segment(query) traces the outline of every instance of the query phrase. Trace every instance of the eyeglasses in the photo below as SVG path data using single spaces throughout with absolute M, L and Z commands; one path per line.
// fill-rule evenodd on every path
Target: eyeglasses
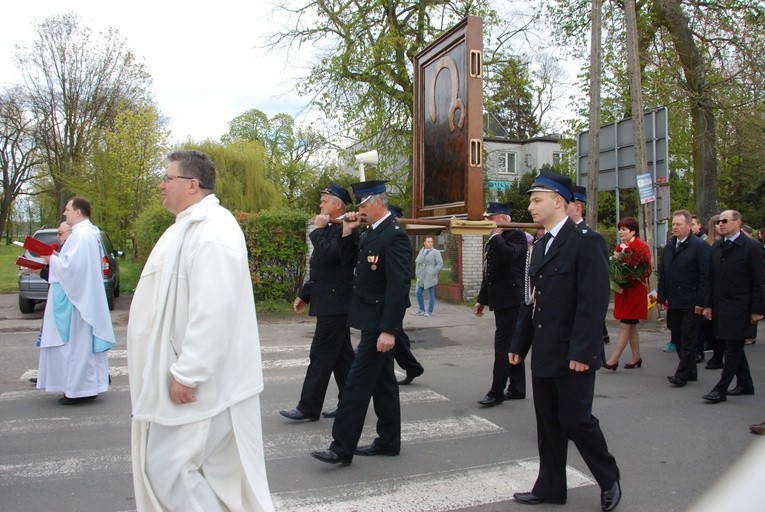
M 167 183 L 173 180 L 178 178 L 181 179 L 191 180 L 192 179 L 196 179 L 195 177 L 183 176 L 179 176 L 181 175 L 175 176 L 165 175 L 163 178 L 163 183 Z
M 720 219 L 715 221 L 715 224 L 727 224 L 729 221 L 729 219 Z

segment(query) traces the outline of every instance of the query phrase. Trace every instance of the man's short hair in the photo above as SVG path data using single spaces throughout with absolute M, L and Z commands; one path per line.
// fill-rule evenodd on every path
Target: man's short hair
M 194 150 L 176 150 L 168 155 L 167 160 L 170 162 L 179 162 L 180 169 L 185 176 L 196 178 L 199 183 L 199 188 L 203 190 L 203 195 L 207 195 L 215 192 L 216 178 L 216 171 L 215 166 L 210 157 L 206 154 L 200 151 Z
M 686 222 L 690 224 L 691 220 L 693 216 L 690 212 L 684 209 L 681 209 L 674 212 L 673 213 L 673 218 L 676 216 L 683 216 L 686 220 Z
M 73 196 L 70 200 L 72 204 L 72 210 L 80 210 L 83 216 L 89 219 L 91 216 L 91 206 L 90 202 L 86 199 L 82 197 L 78 196 Z

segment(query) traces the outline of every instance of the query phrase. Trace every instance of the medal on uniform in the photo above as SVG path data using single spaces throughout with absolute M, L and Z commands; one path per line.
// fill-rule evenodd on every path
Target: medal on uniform
M 369 255 L 367 259 L 370 264 L 371 262 L 371 270 L 375 271 L 377 269 L 377 265 L 376 264 L 378 260 L 378 256 L 376 255 Z

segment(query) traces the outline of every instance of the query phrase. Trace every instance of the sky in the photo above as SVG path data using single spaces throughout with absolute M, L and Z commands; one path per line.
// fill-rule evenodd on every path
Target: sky
M 108 27 L 116 28 L 126 40 L 127 46 L 146 66 L 154 81 L 150 87 L 161 113 L 167 118 L 172 141 L 219 139 L 228 129 L 229 121 L 250 109 L 257 108 L 270 116 L 280 113 L 287 113 L 301 119 L 306 101 L 294 92 L 296 82 L 306 71 L 293 65 L 297 54 L 258 48 L 264 44 L 266 35 L 280 29 L 274 21 L 273 7 L 268 0 L 217 0 L 210 2 L 167 0 L 134 0 L 128 3 L 99 0 L 24 0 L 4 3 L 2 8 L 3 26 L 0 32 L 0 88 L 19 81 L 20 75 L 13 61 L 16 46 L 29 47 L 35 39 L 34 22 L 58 15 L 73 12 L 79 15 L 81 23 L 95 31 Z

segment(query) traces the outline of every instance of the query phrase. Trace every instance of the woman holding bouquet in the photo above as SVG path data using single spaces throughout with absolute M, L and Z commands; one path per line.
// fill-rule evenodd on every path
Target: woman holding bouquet
M 614 351 L 603 367 L 615 371 L 620 357 L 629 341 L 632 354 L 631 361 L 623 366 L 627 369 L 643 366 L 640 353 L 638 327 L 639 320 L 646 320 L 648 312 L 647 299 L 647 280 L 651 272 L 651 252 L 649 246 L 637 236 L 639 229 L 636 219 L 632 217 L 623 217 L 618 224 L 618 234 L 620 242 L 616 247 L 610 262 L 612 287 L 615 292 L 615 300 L 614 317 L 620 321 L 619 337 Z

